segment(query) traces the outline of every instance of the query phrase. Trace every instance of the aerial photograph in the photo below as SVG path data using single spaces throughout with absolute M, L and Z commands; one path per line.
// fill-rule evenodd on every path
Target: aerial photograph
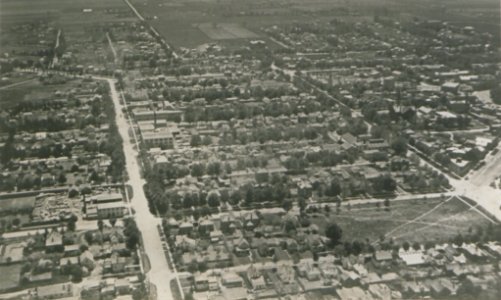
M 0 0 L 0 300 L 84 299 L 96 300 L 358 300 L 375 299 L 500 300 L 501 292 L 501 0 Z

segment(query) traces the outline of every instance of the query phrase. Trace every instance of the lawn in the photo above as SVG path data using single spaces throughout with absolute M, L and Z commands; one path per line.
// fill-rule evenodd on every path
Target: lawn
M 344 208 L 339 214 L 332 212 L 327 216 L 323 215 L 313 218 L 312 222 L 319 226 L 320 232 L 324 232 L 325 227 L 331 222 L 336 222 L 343 230 L 343 236 L 346 241 L 356 240 L 363 241 L 367 239 L 372 242 L 384 235 L 391 237 L 398 241 L 422 242 L 429 241 L 446 241 L 459 233 L 467 234 L 470 229 L 480 226 L 485 227 L 489 223 L 486 219 L 457 198 L 437 199 L 400 201 L 391 205 L 390 211 L 385 211 L 382 207 L 378 209 L 374 204 L 354 206 L 350 209 Z

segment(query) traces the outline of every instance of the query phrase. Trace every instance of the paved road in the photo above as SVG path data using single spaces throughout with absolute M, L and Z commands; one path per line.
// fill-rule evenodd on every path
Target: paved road
M 477 185 L 484 185 L 492 183 L 496 178 L 501 175 L 501 144 L 497 145 L 498 152 L 494 155 L 488 154 L 483 160 L 486 161 L 486 165 L 482 167 L 478 170 L 472 172 L 469 176 L 471 183 Z
M 115 87 L 115 79 L 106 79 L 110 87 L 111 96 L 114 103 L 116 115 L 116 123 L 123 141 L 123 145 L 126 161 L 126 168 L 129 178 L 128 183 L 133 189 L 133 196 L 131 200 L 131 205 L 135 211 L 135 220 L 142 234 L 144 247 L 149 259 L 151 267 L 150 271 L 146 274 L 148 279 L 157 287 L 157 299 L 172 299 L 172 295 L 169 282 L 173 275 L 170 270 L 162 248 L 162 243 L 158 232 L 157 225 L 161 224 L 161 220 L 150 213 L 147 201 L 143 191 L 143 187 L 145 180 L 141 178 L 140 167 L 137 160 L 138 153 L 135 148 L 135 144 L 130 141 L 129 130 L 130 126 L 126 117 L 122 112 L 123 105 L 120 102 L 120 95 Z

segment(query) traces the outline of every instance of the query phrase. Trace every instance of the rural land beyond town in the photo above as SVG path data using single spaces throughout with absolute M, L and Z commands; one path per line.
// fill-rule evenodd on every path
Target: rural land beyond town
M 343 300 L 390 299 L 501 300 L 501 9 L 499 0 L 13 0 L 0 0 L 0 300 L 93 299 L 102 300 Z

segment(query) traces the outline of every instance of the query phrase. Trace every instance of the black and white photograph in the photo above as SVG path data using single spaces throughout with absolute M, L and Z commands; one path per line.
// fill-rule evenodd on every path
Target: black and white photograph
M 501 0 L 0 0 L 0 300 L 369 300 L 416 299 L 451 300 L 501 300 Z

